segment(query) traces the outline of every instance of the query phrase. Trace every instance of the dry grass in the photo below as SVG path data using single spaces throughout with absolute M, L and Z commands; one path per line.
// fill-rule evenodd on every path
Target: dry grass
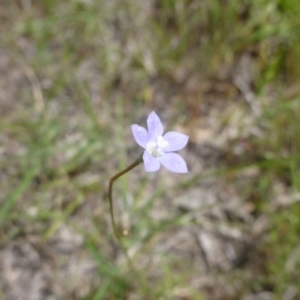
M 296 0 L 271 2 L 266 0 L 240 1 L 150 1 L 47 1 L 22 0 L 18 1 L 0 1 L 0 131 L 0 299 L 10 300 L 71 299 L 92 300 L 187 299 L 281 299 L 290 300 L 299 298 L 299 200 L 300 174 L 298 169 L 300 141 L 297 117 L 300 113 L 298 80 L 299 74 L 299 21 L 296 12 L 300 6 Z M 177 130 L 190 136 L 189 146 L 181 152 L 187 161 L 190 171 L 188 175 L 173 174 L 163 170 L 155 174 L 147 174 L 141 165 L 116 182 L 114 193 L 118 225 L 130 232 L 123 241 L 136 269 L 133 273 L 112 233 L 107 197 L 107 184 L 110 177 L 136 159 L 140 152 L 132 137 L 129 126 L 134 123 L 142 125 L 151 110 L 156 110 L 167 129 Z

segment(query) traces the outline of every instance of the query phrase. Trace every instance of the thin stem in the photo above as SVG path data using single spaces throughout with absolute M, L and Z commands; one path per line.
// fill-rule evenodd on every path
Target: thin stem
M 141 154 L 138 159 L 126 168 L 123 170 L 117 173 L 117 174 L 110 178 L 109 182 L 109 186 L 108 195 L 110 206 L 110 212 L 113 228 L 114 234 L 121 244 L 120 236 L 115 221 L 113 203 L 112 192 L 112 188 L 114 181 L 137 166 L 143 161 L 142 156 Z
M 122 240 L 122 234 L 120 234 L 116 225 L 114 214 L 112 191 L 113 184 L 117 179 L 137 166 L 143 162 L 143 154 L 141 154 L 138 159 L 126 168 L 110 178 L 109 182 L 109 186 L 108 195 L 110 206 L 110 214 L 113 228 L 114 234 L 118 241 L 124 254 L 128 264 L 131 270 L 135 276 L 140 285 L 143 289 L 148 291 L 147 285 L 145 281 L 139 273 L 135 268 L 132 260 L 129 255 L 128 256 L 127 250 Z

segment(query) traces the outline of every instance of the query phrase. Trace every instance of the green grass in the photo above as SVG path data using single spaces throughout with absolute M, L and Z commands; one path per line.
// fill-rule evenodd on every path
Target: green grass
M 95 262 L 95 277 L 88 282 L 87 292 L 82 296 L 76 287 L 82 283 L 80 277 L 73 291 L 65 290 L 64 299 L 98 300 L 104 299 L 191 299 L 210 299 L 210 291 L 198 289 L 191 284 L 200 273 L 187 257 L 182 264 L 176 254 L 154 254 L 156 242 L 178 229 L 196 225 L 192 211 L 181 215 L 175 208 L 161 219 L 153 217 L 155 211 L 170 211 L 169 204 L 172 198 L 193 188 L 206 179 L 217 178 L 230 182 L 253 208 L 253 217 L 266 216 L 271 224 L 255 250 L 267 259 L 262 263 L 246 263 L 242 268 L 229 273 L 227 278 L 246 277 L 247 271 L 259 272 L 257 280 L 246 280 L 247 286 L 236 291 L 235 299 L 246 293 L 270 290 L 279 300 L 289 286 L 294 286 L 299 296 L 299 248 L 300 214 L 298 203 L 276 208 L 273 202 L 278 186 L 289 192 L 298 192 L 300 188 L 300 132 L 298 118 L 300 111 L 299 67 L 300 63 L 300 23 L 299 18 L 300 2 L 296 0 L 214 1 L 175 0 L 151 1 L 152 7 L 146 8 L 138 1 L 31 1 L 6 3 L 0 14 L 2 33 L 0 37 L 0 57 L 7 63 L 1 72 L 0 85 L 7 92 L 0 99 L 1 160 L 0 201 L 0 244 L 3 249 L 15 241 L 26 241 L 34 236 L 40 249 L 47 249 L 62 227 L 66 226 L 82 237 L 84 242 L 78 251 Z M 115 183 L 116 214 L 119 225 L 130 229 L 125 244 L 132 253 L 139 276 L 132 274 L 112 234 L 106 192 L 109 177 L 132 162 L 140 151 L 131 138 L 130 125 L 134 123 L 146 123 L 144 117 L 153 109 L 162 111 L 170 129 L 173 122 L 191 133 L 205 113 L 197 113 L 202 106 L 217 106 L 215 100 L 221 92 L 225 108 L 233 103 L 247 115 L 252 113 L 232 82 L 231 73 L 244 53 L 249 53 L 253 60 L 253 89 L 262 112 L 259 116 L 254 115 L 252 124 L 258 131 L 243 135 L 243 126 L 241 122 L 241 134 L 222 147 L 222 164 L 204 173 L 195 172 L 187 178 L 174 177 L 171 181 L 165 174 L 159 177 L 144 175 L 141 166 Z M 259 176 L 241 182 L 236 180 L 248 167 L 258 167 Z M 205 90 L 206 81 L 212 85 L 227 84 L 225 90 Z M 219 121 L 227 126 L 229 122 L 224 112 Z M 246 145 L 238 155 L 233 150 L 240 145 Z M 185 298 L 175 295 L 185 288 Z M 150 262 L 155 258 L 161 261 L 154 266 Z M 57 258 L 57 265 L 65 258 Z

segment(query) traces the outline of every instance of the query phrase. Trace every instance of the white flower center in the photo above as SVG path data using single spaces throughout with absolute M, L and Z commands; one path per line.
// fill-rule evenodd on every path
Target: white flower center
M 163 155 L 163 149 L 169 145 L 169 142 L 162 137 L 163 136 L 158 136 L 155 142 L 152 141 L 147 143 L 146 150 L 154 157 L 159 157 Z

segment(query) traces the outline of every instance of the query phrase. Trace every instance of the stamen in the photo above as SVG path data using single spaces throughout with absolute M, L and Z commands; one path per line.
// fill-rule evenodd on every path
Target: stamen
M 163 152 L 161 147 L 160 147 L 156 144 L 152 142 L 148 143 L 146 148 L 149 153 L 154 157 L 158 157 L 162 156 Z
M 168 146 L 169 144 L 170 143 L 166 140 L 163 140 L 165 139 L 161 136 L 158 136 L 157 139 L 157 143 L 158 147 L 160 147 L 162 149 Z

